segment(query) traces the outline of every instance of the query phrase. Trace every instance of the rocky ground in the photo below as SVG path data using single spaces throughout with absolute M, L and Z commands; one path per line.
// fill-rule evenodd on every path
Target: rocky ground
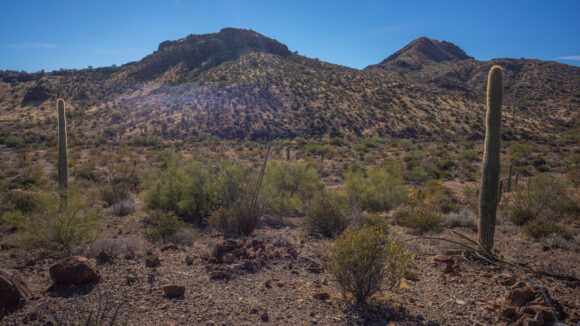
M 97 273 L 99 280 L 80 285 L 61 285 L 54 282 L 48 269 L 64 257 L 33 251 L 3 250 L 0 256 L 0 266 L 20 271 L 31 293 L 31 297 L 22 309 L 3 311 L 2 324 L 50 325 L 85 319 L 92 313 L 132 325 L 252 325 L 261 324 L 284 325 L 495 325 L 503 324 L 549 325 L 558 320 L 574 326 L 580 321 L 580 283 L 575 277 L 580 274 L 580 257 L 577 252 L 529 242 L 513 236 L 508 226 L 500 226 L 496 241 L 498 253 L 507 261 L 525 264 L 536 270 L 569 276 L 563 279 L 532 273 L 529 269 L 473 263 L 456 255 L 440 254 L 452 248 L 448 242 L 431 239 L 417 239 L 403 228 L 392 226 L 392 236 L 405 241 L 416 254 L 414 272 L 407 275 L 398 288 L 382 292 L 370 299 L 368 307 L 360 307 L 343 300 L 340 290 L 324 269 L 326 241 L 307 236 L 301 229 L 299 218 L 288 220 L 285 226 L 261 228 L 250 238 L 227 240 L 210 231 L 202 231 L 192 246 L 165 244 L 153 245 L 121 231 L 103 246 L 109 254 L 92 252 L 87 265 Z M 460 240 L 450 229 L 432 236 Z M 538 283 L 544 286 L 555 315 L 538 287 Z M 470 237 L 476 236 L 468 229 L 455 229 Z

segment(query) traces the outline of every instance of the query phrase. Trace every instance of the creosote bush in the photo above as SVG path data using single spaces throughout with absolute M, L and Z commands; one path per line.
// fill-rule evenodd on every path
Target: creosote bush
M 403 247 L 399 242 L 389 239 L 387 235 L 380 227 L 366 227 L 358 228 L 350 227 L 337 238 L 334 245 L 330 248 L 327 269 L 336 280 L 342 291 L 344 297 L 350 292 L 357 303 L 365 303 L 366 299 L 373 294 L 386 288 L 392 288 L 398 285 L 401 279 L 410 269 L 412 261 L 412 254 Z
M 56 195 L 44 192 L 38 192 L 33 195 L 35 199 L 34 209 L 26 211 L 16 209 L 6 212 L 1 216 L 4 222 L 16 227 L 18 231 L 14 243 L 22 247 L 43 248 L 57 250 L 70 250 L 74 247 L 92 243 L 99 237 L 100 221 L 98 215 L 85 203 L 92 201 L 79 198 L 78 190 L 71 190 L 68 203 L 59 208 L 60 201 Z
M 439 230 L 441 225 L 444 221 L 443 217 L 434 206 L 431 195 L 425 193 L 416 188 L 410 194 L 405 207 L 394 214 L 394 219 L 397 224 L 408 227 L 419 233 Z
M 267 209 L 268 213 L 279 216 L 291 215 L 303 212 L 304 204 L 312 197 L 314 193 L 320 191 L 324 186 L 321 181 L 318 172 L 314 166 L 300 163 L 289 163 L 274 161 L 268 163 L 264 178 L 264 193 L 267 199 L 268 205 Z
M 516 188 L 512 203 L 510 208 L 509 217 L 512 222 L 520 226 L 543 215 L 554 202 L 557 198 L 562 198 L 563 192 L 563 185 L 554 177 L 543 174 L 539 174 L 529 179 L 525 185 Z
M 321 235 L 327 237 L 332 237 L 342 232 L 348 225 L 350 223 L 346 209 L 347 207 L 346 198 L 336 191 L 325 189 L 315 194 L 309 203 L 306 208 L 306 215 L 304 221 L 304 226 L 309 233 Z
M 266 199 L 263 191 L 257 192 L 257 187 L 259 176 L 258 170 L 245 165 L 234 165 L 226 163 L 221 169 L 216 178 L 212 188 L 215 193 L 217 200 L 218 209 L 213 211 L 209 219 L 209 224 L 227 236 L 244 235 L 251 234 L 258 225 L 266 209 Z
M 396 164 L 386 164 L 380 167 L 371 167 L 365 172 L 354 170 L 345 172 L 345 179 L 344 190 L 351 204 L 359 204 L 363 209 L 373 211 L 385 211 L 397 206 L 405 201 L 408 190 L 402 183 L 400 166 Z
M 146 225 L 146 238 L 150 241 L 155 242 L 159 241 L 164 242 L 170 242 L 177 243 L 178 234 L 187 228 L 186 224 L 181 220 L 172 212 L 153 211 L 148 219 L 145 221 Z
M 210 174 L 203 164 L 199 162 L 190 160 L 184 160 L 172 159 L 166 163 L 166 167 L 159 170 L 154 176 L 144 196 L 144 200 L 148 208 L 172 213 L 186 221 L 200 224 L 204 217 L 208 215 L 214 201 L 211 189 Z

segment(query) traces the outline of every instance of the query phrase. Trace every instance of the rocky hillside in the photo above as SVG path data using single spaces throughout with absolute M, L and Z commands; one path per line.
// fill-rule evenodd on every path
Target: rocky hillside
M 213 34 L 194 35 L 175 41 L 162 41 L 157 51 L 139 61 L 116 67 L 29 74 L 11 71 L 0 72 L 0 109 L 2 133 L 6 134 L 9 126 L 23 121 L 39 121 L 39 126 L 52 116 L 55 98 L 64 97 L 82 126 L 82 132 L 92 137 L 116 135 L 122 139 L 141 134 L 162 136 L 167 139 L 184 139 L 201 134 L 211 134 L 226 138 L 263 138 L 270 134 L 281 137 L 351 137 L 366 136 L 423 138 L 427 140 L 480 139 L 483 133 L 484 91 L 488 69 L 494 64 L 500 64 L 506 71 L 506 107 L 504 111 L 504 139 L 531 139 L 551 141 L 560 136 L 576 133 L 580 101 L 580 68 L 553 62 L 518 59 L 498 59 L 483 62 L 475 60 L 454 44 L 422 38 L 414 41 L 379 64 L 358 70 L 309 58 L 290 52 L 285 45 L 252 31 L 227 28 Z M 35 132 L 42 133 L 47 128 L 40 128 Z

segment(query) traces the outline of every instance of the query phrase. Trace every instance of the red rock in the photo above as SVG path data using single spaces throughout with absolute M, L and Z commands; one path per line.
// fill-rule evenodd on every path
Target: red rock
M 449 264 L 453 264 L 454 262 L 454 261 L 453 257 L 443 254 L 439 254 L 433 257 L 433 261 L 443 263 Z
M 502 313 L 503 316 L 509 319 L 515 320 L 519 318 L 521 316 L 516 307 L 510 306 L 508 306 L 503 308 L 501 313 Z
M 532 288 L 526 287 L 518 288 L 510 290 L 505 299 L 505 303 L 509 306 L 513 306 L 522 307 L 535 298 L 535 294 Z
M 270 280 L 266 280 L 264 283 L 264 286 L 267 288 L 271 288 L 272 286 L 272 284 Z
M 161 264 L 161 262 L 158 256 L 156 255 L 151 255 L 153 256 L 148 256 L 146 259 L 146 267 L 151 267 L 151 268 L 160 266 Z
M 405 279 L 413 281 L 419 281 L 419 278 L 417 274 L 415 273 L 408 273 L 405 275 Z
M 455 265 L 450 264 L 446 264 L 445 269 L 444 267 L 443 273 L 451 273 L 455 271 L 454 266 Z
M 320 293 L 315 293 L 313 296 L 313 298 L 320 300 L 326 300 L 330 298 L 330 295 L 328 293 L 324 292 L 318 292 Z
M 167 285 L 163 287 L 163 290 L 166 296 L 169 297 L 180 297 L 184 296 L 185 291 L 185 287 L 177 285 Z
M 75 284 L 75 285 L 97 281 L 101 281 L 101 276 L 96 266 L 91 261 L 84 257 L 78 256 L 70 256 L 58 262 L 49 268 L 49 272 L 53 281 L 57 284 L 66 285 Z
M 231 274 L 225 271 L 217 270 L 216 271 L 212 271 L 210 274 L 210 279 L 215 280 L 228 280 L 231 278 Z
M 32 294 L 22 276 L 17 270 L 5 269 L 0 269 L 0 308 L 15 308 L 24 306 L 32 296 Z
M 178 246 L 175 244 L 167 244 L 160 248 L 161 253 L 162 252 L 170 250 L 178 250 Z
M 312 273 L 319 274 L 323 272 L 324 271 L 323 267 L 319 264 L 315 262 L 311 262 L 306 268 L 306 270 Z
M 194 261 L 194 258 L 191 256 L 187 256 L 185 259 L 185 263 L 188 265 L 192 265 Z

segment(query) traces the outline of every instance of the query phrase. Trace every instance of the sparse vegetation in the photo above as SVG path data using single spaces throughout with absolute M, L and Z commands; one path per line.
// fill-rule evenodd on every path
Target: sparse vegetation
M 342 291 L 344 298 L 349 292 L 357 303 L 365 303 L 366 299 L 373 294 L 384 289 L 398 286 L 401 279 L 408 271 L 412 262 L 412 255 L 400 243 L 388 238 L 387 234 L 381 229 L 376 227 L 363 227 L 361 228 L 349 228 L 337 238 L 329 253 L 328 264 L 328 270 L 336 280 Z

